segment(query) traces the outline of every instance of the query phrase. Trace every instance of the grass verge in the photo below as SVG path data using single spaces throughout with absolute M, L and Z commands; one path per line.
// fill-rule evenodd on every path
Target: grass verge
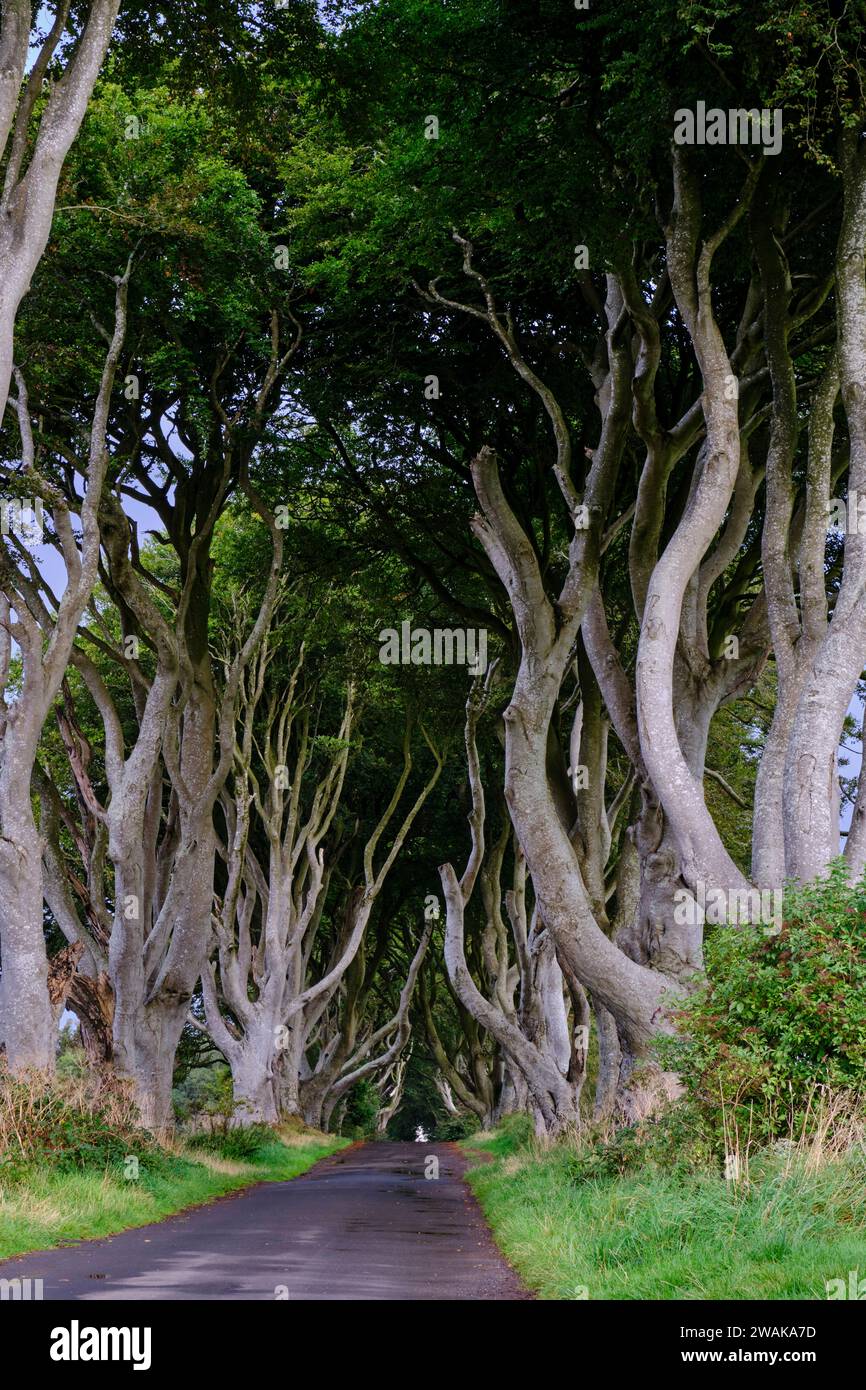
M 489 1154 L 489 1161 L 470 1169 L 468 1176 L 501 1250 L 542 1299 L 652 1300 L 691 1299 L 824 1300 L 830 1279 L 848 1280 L 849 1270 L 866 1277 L 866 1156 L 861 1145 L 816 1164 L 808 1156 L 780 1147 L 762 1152 L 751 1160 L 748 1183 L 729 1184 L 711 1168 L 647 1166 L 624 1174 L 594 1174 L 584 1152 L 564 1143 L 542 1150 L 531 1138 L 522 1117 L 515 1117 L 500 1130 L 468 1139 L 461 1145 L 468 1157 Z
M 13 1182 L 0 1182 L 0 1259 L 56 1246 L 84 1238 L 97 1238 L 147 1224 L 262 1181 L 286 1181 L 304 1172 L 320 1159 L 346 1146 L 350 1141 L 333 1136 L 284 1127 L 270 1133 L 250 1155 L 241 1160 L 223 1157 L 217 1147 L 212 1150 L 179 1146 L 176 1150 L 154 1149 L 138 1160 L 138 1178 L 126 1177 L 125 1172 L 136 1167 L 117 1160 L 101 1168 L 86 1167 L 80 1171 L 62 1171 L 42 1163 L 18 1172 Z

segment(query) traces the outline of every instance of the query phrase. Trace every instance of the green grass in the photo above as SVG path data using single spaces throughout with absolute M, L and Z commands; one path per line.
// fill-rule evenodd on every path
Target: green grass
M 0 1259 L 85 1238 L 95 1238 L 154 1222 L 174 1213 L 262 1181 L 283 1181 L 301 1174 L 322 1158 L 346 1146 L 349 1141 L 332 1136 L 283 1130 L 242 1161 L 226 1159 L 217 1152 L 181 1149 L 177 1153 L 158 1151 L 141 1161 L 137 1181 L 125 1178 L 122 1164 L 75 1172 L 63 1172 L 44 1164 L 32 1167 L 11 1182 L 0 1184 Z
M 847 1277 L 851 1269 L 866 1277 L 866 1156 L 858 1149 L 808 1172 L 801 1159 L 787 1165 L 782 1154 L 766 1153 L 751 1161 L 749 1186 L 733 1187 L 709 1169 L 663 1171 L 654 1166 L 621 1176 L 584 1177 L 574 1150 L 563 1144 L 544 1151 L 534 1146 L 518 1122 L 463 1142 L 468 1156 L 481 1152 L 493 1155 L 490 1161 L 470 1170 L 469 1178 L 501 1249 L 529 1286 L 545 1299 L 760 1300 L 825 1299 L 827 1280 Z

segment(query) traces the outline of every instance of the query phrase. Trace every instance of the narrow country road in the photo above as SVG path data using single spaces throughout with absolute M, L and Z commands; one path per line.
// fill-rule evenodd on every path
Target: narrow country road
M 42 1278 L 45 1299 L 64 1300 L 244 1299 L 365 1300 L 516 1300 L 530 1297 L 494 1245 L 476 1201 L 463 1180 L 464 1159 L 451 1145 L 382 1142 L 356 1146 L 322 1161 L 302 1176 L 286 1183 L 270 1183 L 146 1227 L 0 1263 L 0 1278 Z M 439 1179 L 424 1177 L 431 1154 L 439 1160 Z

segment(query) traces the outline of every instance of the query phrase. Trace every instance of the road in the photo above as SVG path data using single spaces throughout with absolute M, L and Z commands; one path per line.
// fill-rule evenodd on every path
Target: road
M 42 1278 L 45 1300 L 275 1300 L 521 1300 L 530 1296 L 494 1245 L 479 1208 L 462 1177 L 465 1161 L 452 1145 L 381 1142 L 355 1146 L 318 1163 L 304 1175 L 285 1183 L 268 1183 L 146 1227 L 0 1263 L 0 1278 Z M 433 1156 L 438 1160 L 439 1178 L 425 1176 Z

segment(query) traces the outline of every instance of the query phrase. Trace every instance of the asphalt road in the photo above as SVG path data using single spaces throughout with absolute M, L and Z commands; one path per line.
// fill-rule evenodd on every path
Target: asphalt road
M 356 1146 L 324 1160 L 300 1177 L 286 1183 L 269 1183 L 140 1229 L 0 1263 L 0 1278 L 42 1278 L 45 1300 L 274 1300 L 518 1300 L 530 1297 L 496 1248 L 476 1202 L 462 1178 L 464 1159 L 451 1145 L 380 1142 Z M 424 1177 L 431 1155 L 439 1160 L 439 1178 Z

